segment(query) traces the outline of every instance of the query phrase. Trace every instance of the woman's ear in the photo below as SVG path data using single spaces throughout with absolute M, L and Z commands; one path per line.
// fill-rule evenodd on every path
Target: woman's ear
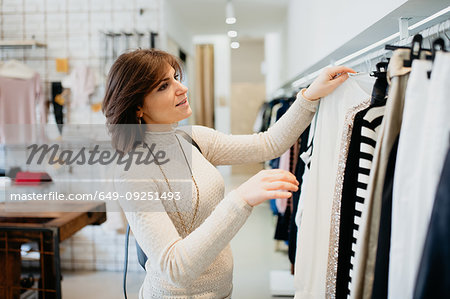
M 143 111 L 142 107 L 137 106 L 139 107 L 137 107 L 136 115 L 138 118 L 142 118 L 143 116 Z

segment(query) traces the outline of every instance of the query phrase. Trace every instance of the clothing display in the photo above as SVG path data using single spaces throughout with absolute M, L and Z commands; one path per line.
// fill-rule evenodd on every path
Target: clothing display
M 430 214 L 435 194 L 450 136 L 449 102 L 444 99 L 450 92 L 446 83 L 450 81 L 450 62 L 448 53 L 437 52 L 434 61 L 424 59 L 432 57 L 428 51 L 419 51 L 412 56 L 410 49 L 401 47 L 395 50 L 389 62 L 377 64 L 376 83 L 367 84 L 366 93 L 351 105 L 351 95 L 341 92 L 359 77 L 351 77 L 332 93 L 321 100 L 318 111 L 312 122 L 309 139 L 310 147 L 300 156 L 307 166 L 302 176 L 301 195 L 291 213 L 295 215 L 298 228 L 294 280 L 297 298 L 412 298 L 418 265 L 407 261 L 422 257 L 428 222 L 424 221 Z M 394 237 L 394 225 L 403 230 Z M 368 97 L 368 90 L 372 86 L 372 98 Z M 392 265 L 401 265 L 401 268 L 390 269 Z M 381 70 L 381 66 L 387 66 L 387 71 Z M 393 251 L 394 245 L 402 250 Z M 397 279 L 393 288 L 390 282 Z M 404 201 L 404 206 L 395 208 Z
M 354 274 L 352 276 L 352 284 L 350 296 L 356 298 L 369 298 L 372 294 L 372 287 L 376 254 L 376 245 L 378 241 L 378 235 L 381 206 L 381 200 L 386 167 L 393 144 L 400 130 L 405 91 L 410 69 L 403 66 L 403 61 L 409 58 L 409 50 L 405 49 L 399 49 L 394 52 L 389 64 L 387 76 L 390 80 L 390 87 L 384 116 L 374 154 L 370 175 L 367 195 L 362 214 L 359 232 L 361 235 L 361 242 L 358 242 L 355 252 Z
M 61 95 L 63 91 L 63 88 L 60 82 L 52 82 L 52 101 L 55 118 L 56 124 L 58 125 L 58 129 L 61 135 L 64 122 L 63 107 L 62 103 L 58 102 L 58 96 L 62 96 Z
M 45 103 L 42 92 L 42 83 L 39 74 L 28 67 L 16 61 L 10 61 L 0 65 L 0 143 L 9 143 L 24 142 L 33 140 L 33 132 L 23 127 L 14 127 L 10 125 L 18 125 L 35 124 L 39 123 L 43 124 L 47 122 L 47 112 Z
M 359 235 L 358 231 L 361 220 L 361 215 L 367 190 L 370 170 L 378 134 L 384 113 L 386 100 L 382 98 L 377 101 L 368 108 L 356 114 L 354 122 L 345 170 L 344 179 L 342 190 L 342 196 L 340 216 L 339 241 L 338 261 L 336 283 L 336 298 L 346 298 L 350 292 L 351 284 L 351 274 L 353 266 L 353 259 L 357 242 Z M 372 100 L 375 96 L 372 92 Z
M 294 270 L 295 258 L 297 246 L 297 234 L 298 228 L 295 221 L 298 208 L 301 191 L 302 181 L 303 174 L 305 170 L 305 164 L 303 160 L 298 158 L 296 165 L 295 171 L 293 172 L 299 182 L 300 189 L 293 193 L 291 203 L 292 212 L 289 223 L 289 234 L 288 251 L 289 259 L 292 265 L 292 270 Z M 298 152 L 302 153 L 306 151 L 308 146 L 308 140 L 310 128 L 309 126 L 302 134 L 300 137 L 300 143 Z
M 159 132 L 147 131 L 145 138 L 146 143 L 156 145 L 155 150 L 163 149 L 171 162 L 161 166 L 170 181 L 181 193 L 181 201 L 176 202 L 181 213 L 173 212 L 173 207 L 170 202 L 160 202 L 159 210 L 167 212 L 160 213 L 156 212 L 148 213 L 145 205 L 134 204 L 130 202 L 120 202 L 131 228 L 138 242 L 148 258 L 146 265 L 147 272 L 139 297 L 170 296 L 206 298 L 229 298 L 232 290 L 232 260 L 229 242 L 243 224 L 251 212 L 251 207 L 233 191 L 224 197 L 224 186 L 223 179 L 214 165 L 235 164 L 265 161 L 279 156 L 291 146 L 309 124 L 319 102 L 309 102 L 299 96 L 286 113 L 272 126 L 266 132 L 252 135 L 227 135 L 205 127 L 193 126 L 191 134 L 202 150 L 203 155 L 193 149 L 191 163 L 192 171 L 199 188 L 199 205 L 196 219 L 193 211 L 195 192 L 192 183 L 182 185 L 190 175 L 178 144 L 174 129 L 169 125 Z M 133 165 L 129 171 L 117 170 L 115 188 L 120 194 L 129 191 L 158 192 L 169 191 L 160 169 L 155 164 L 149 165 Z M 194 218 L 192 231 L 184 232 L 182 222 L 189 223 Z M 181 144 L 189 154 L 190 144 L 180 138 Z M 171 178 L 182 178 L 177 180 Z
M 326 292 L 328 297 L 334 297 L 336 294 L 337 272 L 339 252 L 340 222 L 342 194 L 346 164 L 347 158 L 348 156 L 352 130 L 355 116 L 359 111 L 364 110 L 371 104 L 369 98 L 368 100 L 351 108 L 347 113 L 345 122 L 345 126 L 342 133 L 339 161 L 339 166 L 337 170 L 335 188 L 334 193 L 330 229 L 330 242 L 328 256 L 327 278 L 326 279 L 327 284 L 326 288 L 327 288 Z
M 346 124 L 346 115 L 349 110 L 355 110 L 358 105 L 368 105 L 374 79 L 366 75 L 358 75 L 347 80 L 330 95 L 322 99 L 317 116 L 317 125 L 314 131 L 314 146 L 311 158 L 311 166 L 309 171 L 304 175 L 300 200 L 302 204 L 302 211 L 297 211 L 297 223 L 299 227 L 297 243 L 297 252 L 295 270 L 295 276 L 296 298 L 320 298 L 326 296 L 326 285 L 330 229 L 331 224 L 333 199 L 335 191 L 336 176 L 339 166 L 340 150 L 350 140 L 341 140 Z M 341 146 L 341 141 L 345 142 Z
M 431 80 L 427 79 L 427 72 L 431 67 L 431 61 L 414 61 L 411 77 L 412 82 L 408 86 L 407 102 L 409 110 L 405 114 L 405 130 L 403 135 L 403 126 L 399 144 L 399 157 L 397 162 L 394 183 L 392 214 L 392 229 L 389 274 L 389 298 L 397 298 L 401 296 L 407 298 L 412 298 L 424 242 L 434 201 L 435 194 L 447 148 L 448 135 L 450 131 L 450 124 L 448 120 L 450 113 L 450 104 L 448 100 L 450 89 L 447 82 L 450 78 L 450 54 L 437 53 L 433 66 Z M 425 157 L 418 161 L 416 157 Z M 418 106 L 419 102 L 424 104 Z M 409 233 L 414 230 L 414 234 Z
M 282 154 L 279 160 L 279 169 L 284 169 L 282 170 L 290 171 L 290 163 L 291 153 L 291 149 L 289 149 L 284 153 Z M 276 205 L 277 209 L 280 214 L 284 214 L 286 210 L 288 201 L 287 199 L 283 199 L 277 198 L 276 201 Z
M 71 100 L 71 106 L 73 107 L 84 106 L 89 104 L 89 97 L 95 90 L 96 85 L 96 81 L 94 73 L 92 69 L 86 65 L 77 65 L 72 71 L 62 82 L 62 86 L 65 88 L 70 88 L 72 93 Z
M 1 14 L 0 65 L 0 269 L 0 298 L 60 298 L 69 293 L 78 298 L 251 299 L 277 298 L 312 299 L 450 299 L 450 0 L 348 1 L 166 1 L 154 0 L 74 1 L 0 1 Z M 87 283 L 84 271 L 95 271 L 102 283 Z M 57 228 L 56 214 L 76 223 Z
M 421 259 L 418 275 L 415 284 L 414 299 L 437 298 L 444 298 L 450 294 L 450 182 L 450 151 L 448 149 L 439 184 L 437 188 L 436 196 L 423 252 Z
M 391 233 L 392 200 L 393 190 L 393 185 L 396 159 L 398 150 L 399 136 L 398 136 L 395 141 L 388 160 L 387 169 L 383 190 L 379 232 L 376 257 L 376 262 L 375 266 L 372 299 L 380 298 L 387 298 L 389 262 L 389 257 Z

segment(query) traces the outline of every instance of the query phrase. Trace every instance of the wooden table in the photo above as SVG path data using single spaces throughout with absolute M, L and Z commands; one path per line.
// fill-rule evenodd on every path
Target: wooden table
M 68 238 L 87 225 L 98 225 L 106 221 L 105 203 L 76 203 L 76 212 L 9 212 L 5 203 L 0 203 L 0 270 L 0 299 L 20 298 L 21 288 L 20 281 L 22 260 L 21 259 L 21 244 L 32 242 L 38 242 L 39 249 L 40 279 L 37 287 L 29 288 L 39 292 L 39 298 L 51 299 L 56 298 L 61 298 L 61 278 L 59 248 L 59 242 Z M 19 203 L 29 210 L 31 204 L 40 204 L 38 203 Z

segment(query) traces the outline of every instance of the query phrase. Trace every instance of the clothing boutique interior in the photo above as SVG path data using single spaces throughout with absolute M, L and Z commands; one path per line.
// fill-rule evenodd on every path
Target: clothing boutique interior
M 450 39 L 450 2 L 446 0 L 318 0 L 0 0 L 0 299 L 21 298 L 222 298 L 245 299 L 286 298 L 450 298 L 450 117 Z M 164 211 L 127 210 L 118 199 L 133 200 L 134 192 L 152 189 L 130 187 L 119 196 L 109 164 L 88 160 L 89 154 L 111 145 L 111 122 L 105 115 L 105 94 L 121 79 L 107 81 L 119 56 L 137 49 L 158 49 L 175 56 L 183 72 L 176 84 L 183 83 L 192 114 L 171 125 L 171 132 L 145 132 L 146 139 L 162 140 L 170 133 L 192 152 L 187 153 L 188 181 L 194 197 L 188 206 L 192 211 Z M 240 187 L 262 170 L 279 169 L 293 173 L 299 185 L 288 198 L 271 198 L 252 207 L 236 194 Z M 303 93 L 321 73 L 333 66 L 346 66 L 356 71 L 332 92 L 312 103 Z M 162 166 L 158 164 L 165 178 L 159 190 L 172 190 Z M 52 159 L 38 158 L 37 150 L 52 152 Z M 146 179 L 150 171 L 139 167 L 139 177 Z M 186 126 L 188 136 L 173 133 Z M 139 73 L 137 65 L 128 72 Z M 86 159 L 76 159 L 86 152 Z

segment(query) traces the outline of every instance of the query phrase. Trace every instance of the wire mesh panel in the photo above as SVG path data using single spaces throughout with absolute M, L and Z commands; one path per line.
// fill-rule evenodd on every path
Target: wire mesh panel
M 61 298 L 59 262 L 58 235 L 57 230 L 51 229 L 42 229 L 18 227 L 2 227 L 0 224 L 0 268 L 5 270 L 0 271 L 0 298 L 10 299 L 23 298 L 41 298 L 46 299 Z

